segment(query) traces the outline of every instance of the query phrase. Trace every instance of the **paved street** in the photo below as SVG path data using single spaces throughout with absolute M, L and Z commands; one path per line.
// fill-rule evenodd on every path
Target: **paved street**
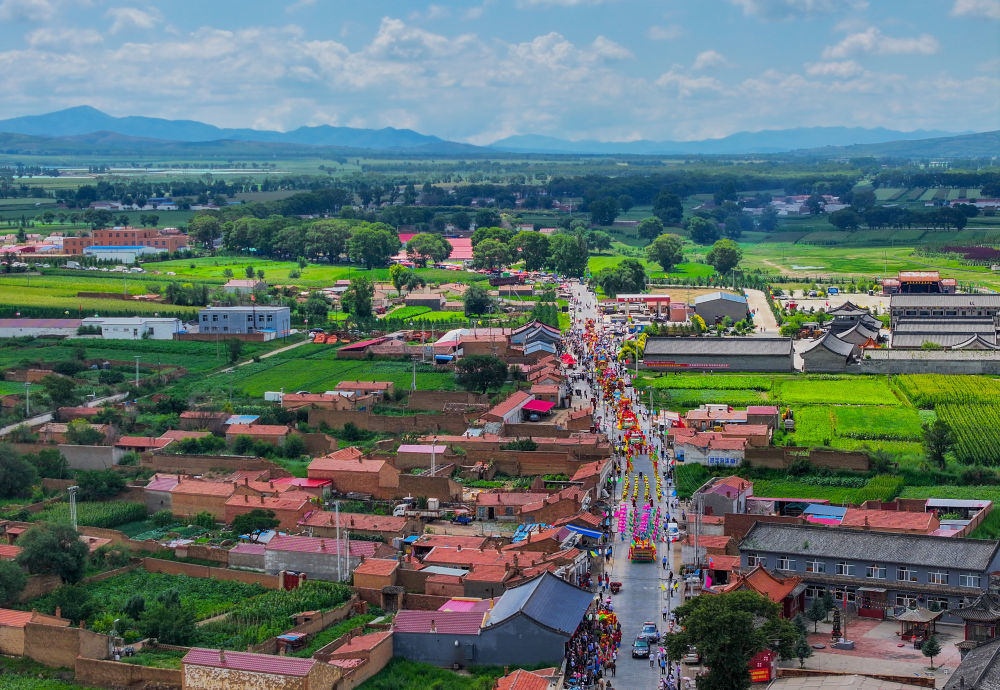
M 645 621 L 654 621 L 663 632 L 662 607 L 666 605 L 675 606 L 679 599 L 670 600 L 660 586 L 666 584 L 668 570 L 662 567 L 660 559 L 668 552 L 668 568 L 677 571 L 673 556 L 662 542 L 657 544 L 657 554 L 655 563 L 633 563 L 628 559 L 629 535 L 613 534 L 613 557 L 609 573 L 610 579 L 624 584 L 619 595 L 611 595 L 615 611 L 622 626 L 622 640 L 615 678 L 611 678 L 614 688 L 656 689 L 660 680 L 659 668 L 651 668 L 647 659 L 631 659 L 631 644 Z M 582 329 L 585 319 L 597 319 L 596 298 L 583 286 L 574 284 L 571 292 L 577 301 L 574 322 Z M 650 478 L 650 493 L 656 492 L 652 479 L 653 467 L 648 455 L 633 456 L 633 472 Z M 595 417 L 602 417 L 602 429 L 613 440 L 619 440 L 621 432 L 612 426 L 612 415 L 599 403 Z M 664 500 L 660 505 L 661 515 L 667 512 L 666 500 L 669 490 L 664 482 Z M 573 387 L 583 388 L 586 400 L 593 394 L 584 382 Z M 622 484 L 617 484 L 617 498 L 621 498 Z M 644 431 L 649 432 L 646 423 L 639 423 Z M 612 520 L 612 530 L 617 529 L 617 523 Z M 583 374 L 582 364 L 575 370 Z M 626 394 L 633 395 L 632 389 L 628 388 Z M 644 408 L 635 406 L 636 413 Z

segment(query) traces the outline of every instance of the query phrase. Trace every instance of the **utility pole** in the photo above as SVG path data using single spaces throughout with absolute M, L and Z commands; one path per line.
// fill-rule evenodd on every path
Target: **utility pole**
M 416 369 L 416 357 L 412 361 L 412 370 L 411 387 L 411 391 L 416 391 L 416 383 L 415 379 Z
M 76 485 L 68 487 L 70 502 L 70 521 L 75 532 L 77 529 L 77 507 L 76 496 L 79 486 Z
M 339 501 L 334 503 L 335 509 L 336 534 L 337 548 L 337 564 L 338 582 L 342 581 L 341 552 L 340 525 Z
M 435 436 L 432 441 L 431 452 L 431 476 L 434 476 L 436 471 L 436 453 L 435 455 L 437 441 L 437 437 Z
M 31 383 L 28 381 L 25 382 L 26 400 L 26 418 L 30 418 L 30 389 Z
M 134 355 L 135 363 L 135 384 L 138 388 L 139 382 L 139 365 L 140 355 Z

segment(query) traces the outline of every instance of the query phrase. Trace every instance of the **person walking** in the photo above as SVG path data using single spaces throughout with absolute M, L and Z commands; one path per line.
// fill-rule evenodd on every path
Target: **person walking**
M 667 570 L 667 557 L 665 554 L 662 558 L 662 566 L 663 570 Z
M 662 620 L 665 621 L 667 620 L 668 612 L 668 608 L 667 606 L 663 606 L 662 611 Z
M 654 655 L 651 650 L 649 656 L 649 660 L 650 668 L 653 668 L 657 660 L 656 659 L 656 655 Z
M 659 661 L 660 667 L 660 675 L 665 677 L 666 673 L 666 660 L 662 655 Z

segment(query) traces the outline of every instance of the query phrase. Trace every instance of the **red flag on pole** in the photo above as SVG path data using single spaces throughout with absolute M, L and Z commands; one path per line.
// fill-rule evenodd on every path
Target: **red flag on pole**
M 256 295 L 252 294 L 250 296 L 250 301 L 255 302 L 255 296 Z

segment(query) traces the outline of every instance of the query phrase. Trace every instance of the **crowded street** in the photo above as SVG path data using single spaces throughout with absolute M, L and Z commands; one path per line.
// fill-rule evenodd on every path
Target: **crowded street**
M 607 435 L 612 448 L 612 495 L 608 499 L 609 537 L 599 560 L 603 569 L 595 571 L 595 588 L 601 616 L 610 619 L 620 632 L 610 635 L 611 646 L 602 648 L 600 630 L 596 635 L 598 642 L 591 653 L 589 642 L 571 652 L 572 662 L 567 668 L 567 680 L 578 686 L 625 688 L 688 688 L 677 660 L 668 660 L 662 637 L 672 629 L 672 611 L 681 603 L 684 589 L 680 579 L 679 544 L 671 543 L 667 526 L 680 521 L 681 508 L 674 494 L 671 461 L 664 450 L 663 437 L 652 421 L 655 412 L 643 404 L 630 384 L 635 371 L 617 358 L 628 335 L 623 325 L 616 331 L 601 323 L 596 297 L 583 285 L 573 283 L 571 304 L 572 326 L 564 345 L 574 361 L 566 367 L 574 397 L 593 405 L 596 430 Z M 641 632 L 649 644 L 632 647 Z M 594 672 L 596 667 L 601 667 L 604 685 Z M 651 634 L 648 624 L 656 625 L 657 630 Z

